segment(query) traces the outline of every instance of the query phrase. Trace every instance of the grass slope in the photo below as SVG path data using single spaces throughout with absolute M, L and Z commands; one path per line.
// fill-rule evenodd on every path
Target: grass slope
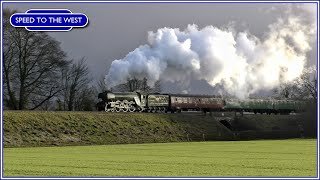
M 126 143 L 163 142 L 187 141 L 188 140 L 203 140 L 203 133 L 205 140 L 222 139 L 231 139 L 233 134 L 217 125 L 216 120 L 212 117 L 199 114 L 168 114 L 134 113 L 116 113 L 94 112 L 54 112 L 20 111 L 5 111 L 3 120 L 4 122 L 4 143 L 5 147 L 38 146 L 81 145 L 121 144 Z
M 316 140 L 296 139 L 291 140 L 270 140 L 248 141 L 238 141 L 198 142 L 146 144 L 115 145 L 99 146 L 85 146 L 51 147 L 15 148 L 4 148 L 4 176 L 99 176 L 273 176 L 316 176 Z

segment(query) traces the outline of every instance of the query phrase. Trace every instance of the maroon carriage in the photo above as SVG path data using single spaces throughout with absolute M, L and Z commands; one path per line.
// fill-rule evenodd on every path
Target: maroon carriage
M 180 95 L 170 95 L 170 108 L 173 112 L 176 111 L 181 112 L 179 111 L 185 110 L 183 111 L 189 110 L 202 111 L 206 112 L 213 111 L 219 111 L 224 107 L 225 103 L 223 99 L 212 96 L 194 95 L 184 95 L 178 94 Z

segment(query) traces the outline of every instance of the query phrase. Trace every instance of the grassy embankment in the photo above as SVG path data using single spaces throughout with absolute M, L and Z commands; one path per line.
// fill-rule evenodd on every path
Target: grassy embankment
M 4 147 L 40 146 L 81 145 L 93 145 L 112 144 L 135 143 L 158 142 L 194 141 L 198 141 L 220 139 L 233 139 L 232 133 L 221 127 L 213 117 L 207 116 L 200 114 L 162 114 L 140 113 L 116 113 L 94 112 L 48 112 L 26 111 L 5 111 L 3 119 L 4 121 Z
M 4 176 L 76 176 L 84 176 L 88 177 L 97 176 L 207 176 L 233 176 L 264 176 L 273 177 L 286 176 L 295 177 L 293 176 L 305 177 L 316 176 L 316 140 L 306 139 L 294 139 L 290 140 L 269 140 L 247 141 L 227 141 L 205 142 L 160 143 L 144 144 L 114 145 L 92 146 L 45 147 L 17 148 L 4 148 Z

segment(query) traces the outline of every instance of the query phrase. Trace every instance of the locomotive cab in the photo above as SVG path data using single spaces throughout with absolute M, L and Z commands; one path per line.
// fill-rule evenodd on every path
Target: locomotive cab
M 137 96 L 138 95 L 140 103 L 139 103 L 141 107 L 146 107 L 147 101 L 147 94 L 145 93 L 139 92 L 141 91 L 136 91 Z

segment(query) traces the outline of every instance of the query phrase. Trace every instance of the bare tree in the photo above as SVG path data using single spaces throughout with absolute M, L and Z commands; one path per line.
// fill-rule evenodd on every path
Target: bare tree
M 77 94 L 77 98 L 75 100 L 74 105 L 74 109 L 78 111 L 92 111 L 95 109 L 96 103 L 96 98 L 97 94 L 95 91 L 95 87 L 90 87 L 86 86 L 86 87 L 80 89 Z
M 307 98 L 312 99 L 315 103 L 317 100 L 317 82 L 316 69 L 313 65 L 313 67 L 308 68 L 296 82 L 298 89 L 300 89 L 300 95 L 304 95 Z
M 141 81 L 139 80 L 135 77 L 132 79 L 128 79 L 127 82 L 127 88 L 129 92 L 133 92 L 139 90 L 141 85 Z
M 16 28 L 11 26 L 9 21 L 10 15 L 14 12 L 8 9 L 4 9 L 3 16 L 4 16 L 3 23 L 3 47 L 4 45 L 3 54 L 3 68 L 4 80 L 3 84 L 4 90 L 4 100 L 10 109 L 36 109 L 43 105 L 44 103 L 52 98 L 62 90 L 59 81 L 59 69 L 67 65 L 66 56 L 60 47 L 61 44 L 44 32 L 30 32 L 22 28 Z
M 152 92 L 155 93 L 161 93 L 162 89 L 161 88 L 161 81 L 159 80 L 157 80 L 154 85 L 152 89 Z
M 112 91 L 127 92 L 133 92 L 139 90 L 141 86 L 141 80 L 140 80 L 135 77 L 131 79 L 129 78 L 128 78 L 126 83 L 120 84 L 116 86 L 111 89 Z
M 121 84 L 116 86 L 111 89 L 111 91 L 116 90 L 114 91 L 125 92 L 129 92 L 140 91 L 148 93 L 161 93 L 161 82 L 160 80 L 156 81 L 153 87 L 150 87 L 148 84 L 148 80 L 145 76 L 142 80 L 140 80 L 134 77 L 133 79 L 128 78 L 126 83 Z M 100 91 L 103 92 L 105 91 Z
M 278 91 L 280 96 L 281 97 L 299 100 L 310 100 L 310 101 L 315 103 L 317 100 L 317 84 L 316 71 L 315 67 L 309 67 L 311 68 L 306 68 L 303 73 L 300 77 L 293 81 L 293 83 L 283 84 L 280 86 L 280 90 Z
M 96 87 L 96 91 L 97 93 L 104 92 L 108 90 L 107 85 L 105 83 L 105 76 L 101 76 L 98 80 L 97 78 Z
M 144 92 L 148 93 L 152 91 L 152 88 L 148 85 L 148 81 L 146 77 L 144 77 L 141 81 L 140 85 L 141 83 L 141 87 L 139 89 Z
M 76 62 L 67 70 L 64 83 L 65 85 L 65 96 L 64 98 L 67 105 L 67 110 L 71 111 L 74 110 L 75 98 L 79 98 L 79 95 L 81 95 L 81 91 L 86 88 L 90 81 L 91 81 L 89 69 L 86 63 L 86 62 L 85 58 L 81 58 L 80 60 Z

